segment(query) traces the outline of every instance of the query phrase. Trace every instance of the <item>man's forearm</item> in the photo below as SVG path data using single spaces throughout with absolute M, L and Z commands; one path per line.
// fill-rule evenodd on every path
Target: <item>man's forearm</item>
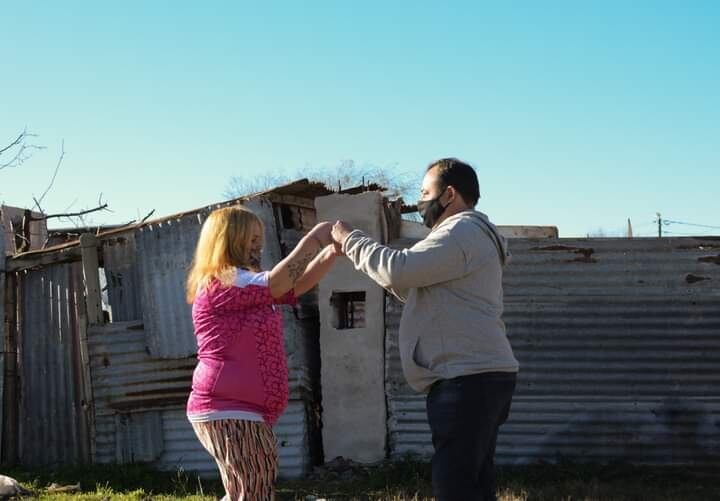
M 356 269 L 366 274 L 383 288 L 393 288 L 391 267 L 387 265 L 391 262 L 391 254 L 399 251 L 394 250 L 380 244 L 360 231 L 355 229 L 344 242 L 342 249 L 344 253 L 351 261 Z
M 419 242 L 409 249 L 399 250 L 393 249 L 379 243 L 355 229 L 343 242 L 343 251 L 353 263 L 355 268 L 365 273 L 382 287 L 403 290 L 427 286 L 460 277 L 465 273 L 466 258 L 460 246 L 447 234 L 435 233 Z

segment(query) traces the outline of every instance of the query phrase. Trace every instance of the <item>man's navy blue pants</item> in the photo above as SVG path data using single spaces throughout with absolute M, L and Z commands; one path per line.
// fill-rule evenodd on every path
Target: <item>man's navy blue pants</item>
M 433 384 L 427 396 L 427 413 L 432 435 L 432 441 L 435 452 L 432 459 L 432 475 L 433 493 L 438 501 L 496 501 L 496 479 L 494 459 L 498 429 L 507 419 L 516 382 L 516 373 L 491 372 L 458 377 L 439 381 Z

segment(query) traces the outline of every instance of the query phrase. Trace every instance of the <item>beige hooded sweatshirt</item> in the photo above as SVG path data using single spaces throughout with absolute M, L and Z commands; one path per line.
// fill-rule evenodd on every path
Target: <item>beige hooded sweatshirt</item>
M 505 241 L 483 213 L 473 210 L 467 210 L 449 217 L 431 231 L 429 235 L 409 249 L 397 250 L 381 245 L 358 230 L 352 231 L 343 244 L 343 250 L 354 266 L 405 302 L 399 330 L 400 355 L 404 374 L 410 386 L 419 392 L 427 392 L 434 381 L 484 372 L 518 372 L 518 363 L 514 356 L 501 319 L 503 308 L 502 271 L 510 256 Z

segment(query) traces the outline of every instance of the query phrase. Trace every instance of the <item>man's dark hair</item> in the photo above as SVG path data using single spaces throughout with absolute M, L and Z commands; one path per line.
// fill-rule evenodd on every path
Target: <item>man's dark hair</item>
M 445 158 L 436 161 L 430 164 L 427 169 L 428 171 L 436 167 L 438 168 L 438 177 L 441 184 L 441 189 L 451 185 L 455 190 L 459 192 L 465 202 L 474 208 L 480 196 L 478 179 L 474 169 L 468 164 L 461 161 L 456 158 Z

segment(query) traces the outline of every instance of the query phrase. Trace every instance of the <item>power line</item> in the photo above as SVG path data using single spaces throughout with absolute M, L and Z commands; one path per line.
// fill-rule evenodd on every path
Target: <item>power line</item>
M 668 226 L 674 224 L 714 230 L 720 230 L 720 226 L 707 225 L 667 219 L 668 218 L 663 219 L 660 213 L 656 213 L 657 217 L 653 222 L 657 224 L 658 232 L 658 237 L 662 237 L 663 231 L 663 226 Z M 703 236 L 701 235 L 684 234 L 682 233 L 665 230 L 665 233 L 670 234 L 689 236 Z
M 720 226 L 716 226 L 706 225 L 702 224 L 690 223 L 679 221 L 665 219 L 662 221 L 666 224 L 677 224 L 691 226 L 707 228 L 712 229 L 720 229 Z
M 675 236 L 694 237 L 708 237 L 715 236 L 712 234 L 708 234 L 690 233 L 680 232 L 668 231 L 664 231 L 664 234 Z

